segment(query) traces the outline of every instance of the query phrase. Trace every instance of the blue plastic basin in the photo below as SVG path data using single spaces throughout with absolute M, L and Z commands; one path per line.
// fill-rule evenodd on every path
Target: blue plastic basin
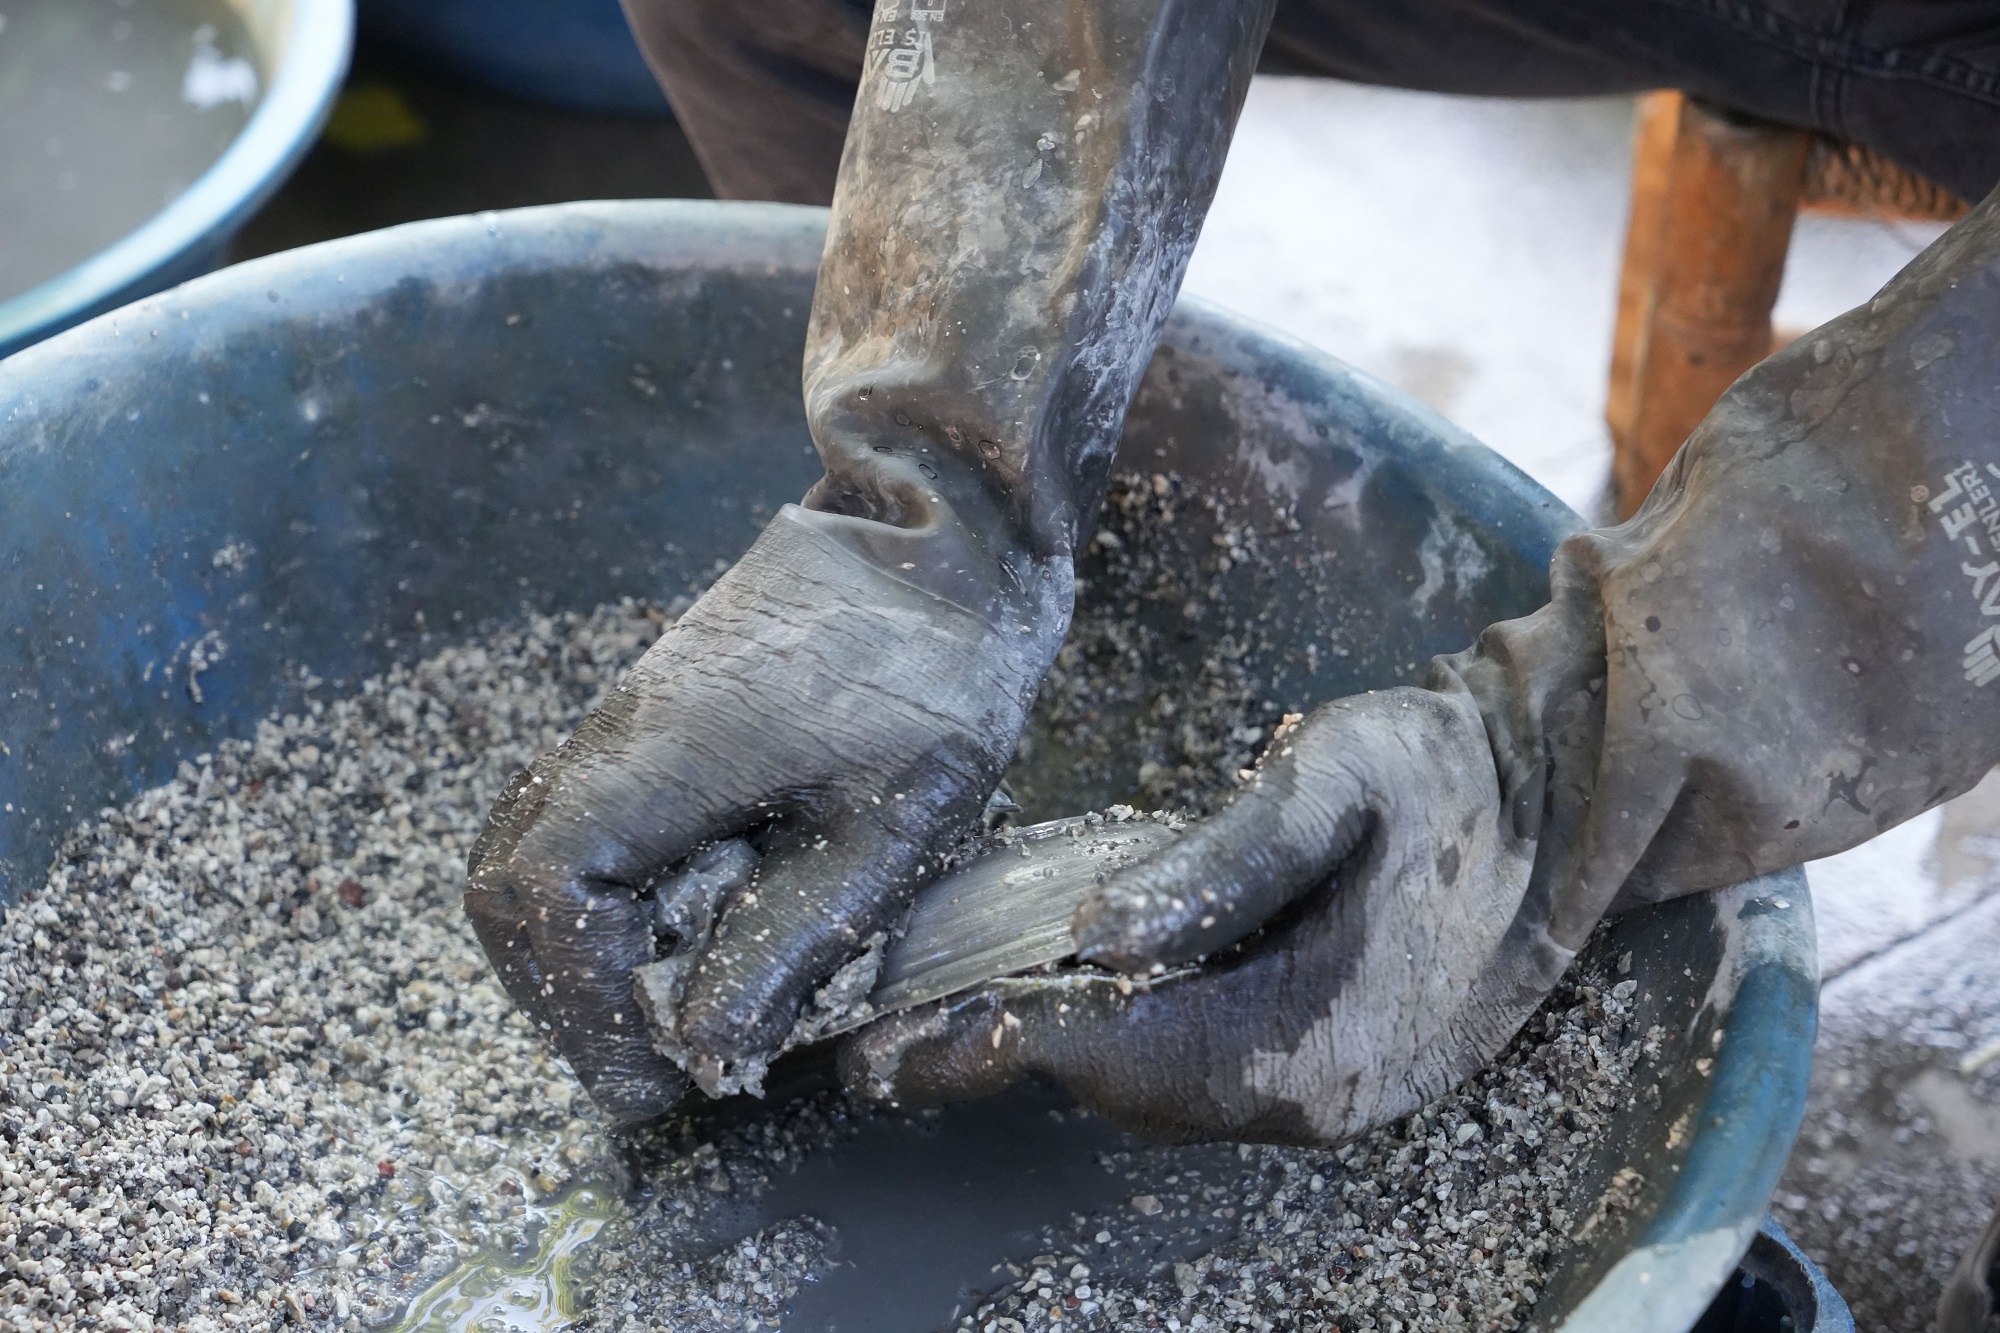
M 619 0 L 359 0 L 360 23 L 366 37 L 490 90 L 543 103 L 583 111 L 649 117 L 671 115 L 669 105 L 632 35 Z
M 820 475 L 799 402 L 799 364 L 826 214 L 784 206 L 667 201 L 576 204 L 415 224 L 249 262 L 130 306 L 0 363 L 0 800 L 0 898 L 39 882 L 66 828 L 162 779 L 182 760 L 299 704 L 303 670 L 337 688 L 533 608 L 582 609 L 625 595 L 672 598 L 741 554 L 770 514 Z M 1549 555 L 1578 518 L 1521 473 L 1417 402 L 1322 354 L 1197 300 L 1182 301 L 1129 415 L 1119 469 L 1173 474 L 1257 528 L 1268 566 L 1233 565 L 1213 584 L 1255 621 L 1242 662 L 1286 706 L 1417 679 L 1427 659 L 1546 601 Z M 1666 1052 L 1574 1183 L 1568 1213 L 1583 1219 L 1618 1172 L 1633 1203 L 1561 1250 L 1535 1319 L 1543 1333 L 1688 1333 L 1750 1249 L 1803 1114 L 1816 1022 L 1817 970 L 1808 888 L 1797 870 L 1624 916 L 1590 945 L 1607 967 L 1629 954 L 1637 1027 L 1661 1026 Z M 1210 620 L 1160 638 L 1145 671 L 1168 689 L 1193 685 Z M 888 1278 L 870 1294 L 877 1333 L 934 1328 L 943 1311 L 890 1311 Z M 1215 517 L 1191 506 L 1172 530 L 1191 552 L 1213 551 Z M 1106 786 L 1063 791 L 1058 800 L 1105 804 L 1130 793 Z M 207 664 L 194 690 L 186 674 L 197 647 Z M 1036 762 L 1061 766 L 1052 742 Z

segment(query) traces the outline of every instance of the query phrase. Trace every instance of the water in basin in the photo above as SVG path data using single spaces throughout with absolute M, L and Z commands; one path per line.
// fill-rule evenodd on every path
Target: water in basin
M 129 234 L 192 185 L 242 131 L 262 89 L 248 28 L 224 0 L 0 0 L 0 301 L 58 275 Z

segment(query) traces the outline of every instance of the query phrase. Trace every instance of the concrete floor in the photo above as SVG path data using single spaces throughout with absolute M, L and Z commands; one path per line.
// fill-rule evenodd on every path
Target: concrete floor
M 1610 450 L 1601 415 L 1628 185 L 1631 105 L 1623 100 L 1500 103 L 1265 77 L 1255 87 L 1187 287 L 1326 349 L 1416 395 L 1483 438 L 1589 518 L 1602 516 Z M 1779 1208 L 1856 1302 L 1865 1330 L 1926 1328 L 1938 1284 L 2000 1185 L 2000 1167 L 1986 1155 L 2000 1139 L 2000 1061 L 1969 1062 L 2000 1034 L 1992 961 L 2000 952 L 2000 783 L 1994 782 L 1862 848 L 1811 866 L 1827 978 L 1822 1068 L 1803 1144 Z M 670 124 L 564 115 L 488 98 L 364 50 L 351 86 L 363 99 L 237 243 L 237 258 L 410 219 L 563 199 L 707 193 L 685 141 Z M 1938 229 L 1804 219 L 1795 238 L 1777 318 L 1781 329 L 1802 331 L 1865 299 L 1936 234 Z M 1921 1220 L 1902 1217 L 1919 1178 L 1930 1206 Z

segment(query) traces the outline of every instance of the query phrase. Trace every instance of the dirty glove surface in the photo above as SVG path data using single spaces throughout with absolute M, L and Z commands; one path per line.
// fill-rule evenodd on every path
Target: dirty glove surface
M 1078 915 L 1084 957 L 1142 974 L 1132 981 L 1103 972 L 1002 982 L 971 997 L 891 1017 L 858 1034 L 841 1053 L 847 1081 L 875 1097 L 924 1102 L 992 1093 L 1028 1073 L 1050 1078 L 1093 1109 L 1134 1130 L 1166 1138 L 1243 1138 L 1307 1144 L 1336 1142 L 1418 1106 L 1498 1053 L 1565 969 L 1572 955 L 1547 943 L 1524 899 L 1533 848 L 1506 819 L 1481 718 L 1465 693 L 1399 689 L 1338 701 L 1281 732 L 1256 774 L 1224 812 L 1111 881 Z M 1269 919 L 1270 928 L 1238 948 L 1213 953 L 1200 968 L 1178 968 Z
M 774 1047 L 791 1026 L 801 999 L 891 917 L 976 816 L 1012 752 L 1044 663 L 1015 626 L 1000 627 L 856 557 L 825 529 L 852 521 L 788 507 L 742 560 L 655 645 L 573 737 L 509 786 L 472 856 L 466 907 L 512 998 L 545 1027 L 602 1105 L 624 1119 L 662 1112 L 684 1088 L 681 1074 L 652 1049 L 633 999 L 629 971 L 654 957 L 648 905 L 636 896 L 655 878 L 710 841 L 773 824 L 755 883 L 731 905 L 724 928 L 691 977 L 682 1028 L 710 1051 L 748 1053 Z
M 675 1029 L 677 1051 L 711 1089 L 755 1086 L 745 1074 L 787 1038 L 804 998 L 859 952 L 966 830 L 1013 752 L 1026 706 L 1069 625 L 1077 531 L 1097 511 L 1131 392 L 1150 357 L 1199 231 L 1271 12 L 1271 0 L 996 0 L 934 9 L 880 5 L 835 198 L 807 339 L 803 399 L 827 474 L 659 644 L 577 736 L 508 791 L 474 857 L 467 906 L 512 996 L 545 1025 L 602 1105 L 625 1120 L 664 1111 L 683 1087 L 679 1073 L 648 1045 L 630 974 L 653 956 L 639 892 L 703 844 L 757 829 L 763 842 L 758 880 L 720 903 L 714 938 L 697 949 Z
M 1335 1141 L 1422 1103 L 1495 1055 L 1606 912 L 1738 882 L 1849 848 L 1971 787 L 2000 757 L 2000 194 L 1923 253 L 1870 303 L 1803 337 L 1730 388 L 1631 523 L 1569 538 L 1553 563 L 1551 603 L 1532 616 L 1490 627 L 1473 649 L 1435 662 L 1427 689 L 1368 696 L 1318 711 L 1222 814 L 1178 845 L 1115 877 L 1076 921 L 1082 954 L 1134 972 L 1208 953 L 1199 970 L 1126 993 L 1087 979 L 1016 981 L 861 1035 L 847 1057 L 849 1079 L 881 1095 L 929 1101 L 989 1090 L 1026 1071 L 1045 1072 L 1112 1117 L 1159 1133 Z

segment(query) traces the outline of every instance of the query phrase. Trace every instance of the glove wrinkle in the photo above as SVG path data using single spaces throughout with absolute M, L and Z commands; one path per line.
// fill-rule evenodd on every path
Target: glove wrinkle
M 2000 399 L 1986 355 L 2000 318 L 2000 205 L 1990 198 L 1865 305 L 1810 334 L 1755 368 L 1723 397 L 1630 523 L 1566 540 L 1552 569 L 1553 601 L 1534 617 L 1489 628 L 1472 651 L 1439 662 L 1477 698 L 1520 829 L 1539 805 L 1538 853 L 1531 895 L 1548 897 L 1552 938 L 1573 949 L 1605 912 L 1708 889 L 1844 850 L 1970 787 L 2000 756 L 2000 712 L 1991 689 L 1968 678 L 1997 585 L 1995 536 L 1972 511 L 1928 505 L 1958 475 L 1962 489 L 2000 482 Z
M 870 64 L 857 104 L 807 340 L 806 410 L 829 473 L 807 505 L 858 514 L 886 514 L 880 479 L 895 475 L 898 503 L 943 504 L 963 513 L 965 529 L 1066 576 L 1079 525 L 1097 509 L 1126 407 L 1173 301 L 1213 190 L 1272 7 L 1270 0 L 1111 0 L 1082 11 L 1062 0 L 1012 0 L 960 10 L 934 30 L 938 71 L 916 107 L 885 111 L 882 62 Z M 934 149 L 941 125 L 953 136 L 949 153 Z M 1031 586 L 1040 572 L 1013 565 Z

